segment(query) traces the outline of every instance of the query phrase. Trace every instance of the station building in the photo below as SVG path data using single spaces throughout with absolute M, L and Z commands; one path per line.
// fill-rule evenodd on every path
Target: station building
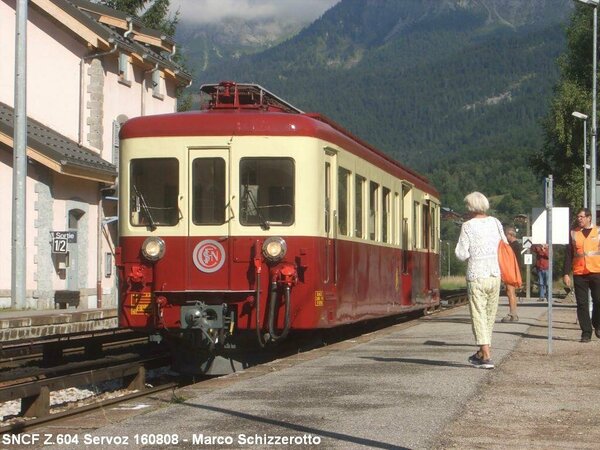
M 15 74 L 16 0 L 0 0 L 0 220 L 0 309 L 9 307 L 41 309 L 70 305 L 86 308 L 116 305 L 116 279 L 114 265 L 114 250 L 117 239 L 117 206 L 116 191 L 120 124 L 132 117 L 173 112 L 177 109 L 176 90 L 191 84 L 191 76 L 172 60 L 176 48 L 174 40 L 158 31 L 145 28 L 138 19 L 99 4 L 83 0 L 29 0 L 27 31 L 27 107 L 26 250 L 26 300 L 24 305 L 11 304 L 11 250 Z

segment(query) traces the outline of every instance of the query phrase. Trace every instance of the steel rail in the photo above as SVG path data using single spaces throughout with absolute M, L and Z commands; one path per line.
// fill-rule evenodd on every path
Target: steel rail
M 70 409 L 56 413 L 43 417 L 26 420 L 21 420 L 12 424 L 0 427 L 0 435 L 8 433 L 19 433 L 45 425 L 51 422 L 70 417 L 82 414 L 109 406 L 156 393 L 170 389 L 178 388 L 180 384 L 171 382 L 164 385 L 144 389 L 144 390 L 109 399 L 75 408 Z

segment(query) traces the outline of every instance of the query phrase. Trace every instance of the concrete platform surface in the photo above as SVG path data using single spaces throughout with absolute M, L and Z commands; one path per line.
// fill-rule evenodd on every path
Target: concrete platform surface
M 590 432 L 586 421 L 579 422 L 581 429 L 559 430 L 558 436 L 548 441 L 536 422 L 563 409 L 569 396 L 559 390 L 557 403 L 549 405 L 545 399 L 554 389 L 536 379 L 525 382 L 532 369 L 527 360 L 533 358 L 529 345 L 534 342 L 537 361 L 536 373 L 551 380 L 565 380 L 562 390 L 575 393 L 593 379 L 586 377 L 571 385 L 568 381 L 576 363 L 570 350 L 558 359 L 545 355 L 545 317 L 548 305 L 536 302 L 519 304 L 520 323 L 495 323 L 493 347 L 494 370 L 475 369 L 466 360 L 475 349 L 467 307 L 459 307 L 447 313 L 425 317 L 411 324 L 401 324 L 354 339 L 276 361 L 229 376 L 196 384 L 168 396 L 158 395 L 103 410 L 84 420 L 78 419 L 42 431 L 80 437 L 79 445 L 65 445 L 58 448 L 115 447 L 116 439 L 132 448 L 315 448 L 321 449 L 396 448 L 424 449 L 435 448 L 589 448 L 585 439 L 579 447 L 580 431 Z M 600 346 L 597 340 L 589 344 L 580 344 L 573 304 L 556 304 L 553 310 L 558 326 L 553 325 L 556 351 L 564 352 L 560 345 L 583 346 L 599 360 Z M 507 385 L 513 390 L 503 399 L 504 386 L 492 396 L 486 396 L 497 382 L 503 381 L 505 367 L 511 370 Z M 531 431 L 525 435 L 511 433 L 512 424 L 522 420 L 520 427 Z M 497 433 L 486 434 L 484 425 L 489 429 L 497 428 Z M 506 313 L 506 306 L 500 306 L 498 318 Z M 504 405 L 500 418 L 493 410 Z M 588 408 L 573 415 L 590 414 Z M 521 401 L 527 402 L 525 409 L 518 407 Z M 515 437 L 506 441 L 504 434 Z M 562 447 L 560 438 L 568 441 Z
M 116 307 L 111 308 L 89 309 L 20 310 L 0 310 L 0 342 L 28 339 L 64 334 L 112 328 L 116 328 L 118 324 Z

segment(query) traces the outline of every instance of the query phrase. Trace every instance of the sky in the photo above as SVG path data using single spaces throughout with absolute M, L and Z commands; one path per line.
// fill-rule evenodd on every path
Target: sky
M 226 17 L 240 17 L 250 19 L 269 17 L 296 17 L 296 19 L 310 21 L 316 19 L 340 0 L 171 0 L 171 9 L 180 11 L 180 21 L 193 23 L 210 22 Z

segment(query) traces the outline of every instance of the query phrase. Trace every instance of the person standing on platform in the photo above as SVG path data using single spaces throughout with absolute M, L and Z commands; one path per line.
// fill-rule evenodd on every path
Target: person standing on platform
M 466 276 L 470 315 L 472 324 L 472 328 L 479 350 L 467 359 L 473 366 L 486 369 L 493 369 L 494 365 L 491 359 L 491 345 L 493 328 L 497 311 L 501 280 L 498 259 L 498 247 L 500 240 L 507 241 L 500 223 L 496 218 L 486 215 L 489 208 L 489 201 L 484 195 L 478 192 L 472 192 L 464 198 L 467 210 L 471 213 L 472 218 L 462 224 L 460 235 L 455 251 L 457 258 L 462 261 L 467 261 L 467 272 Z
M 593 327 L 596 335 L 600 339 L 600 244 L 598 227 L 592 224 L 592 219 L 590 209 L 582 208 L 577 211 L 575 228 L 571 230 L 569 244 L 565 256 L 563 281 L 568 288 L 572 285 L 569 274 L 572 270 L 577 309 L 577 317 L 582 332 L 580 342 L 587 343 L 591 341 Z M 589 306 L 589 299 L 591 293 L 593 308 L 592 316 L 590 319 Z
M 509 306 L 509 311 L 507 315 L 500 320 L 504 323 L 509 322 L 518 322 L 519 320 L 517 313 L 517 307 L 516 286 L 506 284 L 506 290 Z M 517 238 L 516 229 L 512 226 L 504 226 L 504 232 L 509 244 L 515 255 L 520 271 L 522 270 L 520 261 L 521 251 L 521 246 Z
M 535 265 L 538 277 L 539 289 L 539 297 L 538 301 L 542 302 L 547 300 L 548 278 L 549 259 L 548 248 L 548 244 L 537 244 L 531 247 L 536 256 L 536 261 Z

